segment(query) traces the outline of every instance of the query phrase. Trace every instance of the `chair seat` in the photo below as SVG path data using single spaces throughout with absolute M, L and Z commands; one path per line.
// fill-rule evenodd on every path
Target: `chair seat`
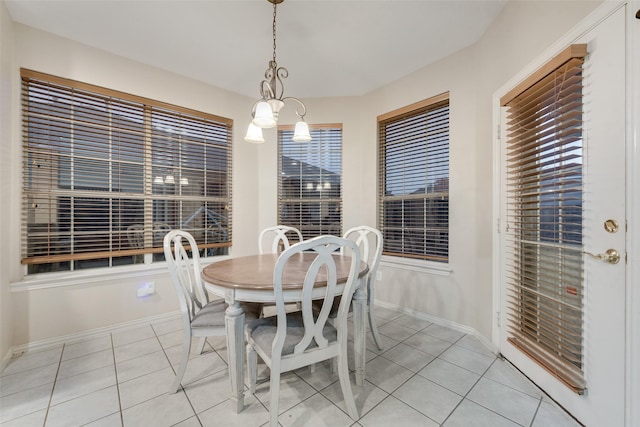
M 225 312 L 228 305 L 222 300 L 215 300 L 217 301 L 212 301 L 205 305 L 194 317 L 190 325 L 194 328 L 202 327 L 221 326 L 225 326 Z
M 215 326 L 225 327 L 225 311 L 228 306 L 224 300 L 216 300 L 210 302 L 203 307 L 194 317 L 191 324 L 192 328 L 205 328 Z M 242 303 L 245 315 L 245 321 L 251 321 L 259 318 L 262 310 L 262 304 L 256 303 Z
M 247 323 L 246 330 L 247 334 L 251 336 L 256 343 L 265 350 L 271 357 L 271 344 L 275 338 L 277 330 L 277 316 L 269 316 L 271 317 L 260 318 Z M 282 351 L 282 356 L 292 354 L 296 345 L 300 342 L 305 333 L 305 329 L 302 316 L 302 312 L 297 311 L 292 313 L 287 314 L 287 333 Z M 337 331 L 331 324 L 326 323 L 323 329 L 323 335 L 330 343 L 337 340 Z M 309 349 L 317 347 L 316 341 L 312 341 L 308 348 Z

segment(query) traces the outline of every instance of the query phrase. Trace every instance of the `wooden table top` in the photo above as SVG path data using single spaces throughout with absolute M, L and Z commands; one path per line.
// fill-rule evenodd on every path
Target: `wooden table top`
M 267 290 L 273 290 L 273 277 L 275 265 L 278 258 L 278 254 L 262 254 L 232 258 L 210 264 L 203 269 L 202 278 L 208 283 L 234 289 Z M 283 290 L 300 289 L 308 269 L 316 255 L 312 253 L 301 253 L 293 256 L 286 265 L 283 274 Z M 338 283 L 344 283 L 347 279 L 351 262 L 351 258 L 347 256 L 335 255 Z M 314 285 L 320 287 L 326 285 L 326 276 L 321 271 Z M 368 266 L 365 262 L 361 262 L 359 277 L 363 277 L 368 271 Z

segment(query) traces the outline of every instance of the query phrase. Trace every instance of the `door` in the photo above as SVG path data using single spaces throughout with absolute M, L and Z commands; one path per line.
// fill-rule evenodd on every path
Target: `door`
M 581 316 L 578 320 L 582 329 L 582 355 L 574 362 L 582 371 L 585 389 L 577 391 L 558 378 L 557 372 L 529 356 L 515 344 L 508 320 L 519 305 L 513 303 L 513 294 L 514 270 L 521 244 L 508 243 L 523 225 L 513 222 L 509 202 L 509 166 L 505 146 L 508 135 L 502 136 L 500 179 L 502 183 L 500 213 L 500 352 L 576 418 L 587 426 L 623 426 L 625 417 L 625 270 L 626 266 L 625 233 L 625 7 L 622 6 L 573 42 L 587 44 L 587 55 L 584 60 L 582 76 L 583 86 L 581 155 L 580 166 L 582 199 L 578 206 L 578 224 L 573 263 L 568 270 L 580 265 L 579 286 L 562 286 L 564 264 L 560 263 L 555 276 L 545 269 L 550 251 L 563 251 L 562 242 L 545 244 L 527 252 L 537 258 L 537 267 L 527 269 L 526 275 L 558 285 L 559 293 L 581 299 Z M 539 196 L 537 219 L 545 223 L 543 196 Z M 556 317 L 569 317 L 562 302 L 555 301 L 559 310 L 554 312 Z M 530 317 L 537 319 L 546 308 L 538 306 Z M 509 126 L 505 109 L 502 120 L 502 129 Z M 562 326 L 563 330 L 573 337 L 571 326 Z M 541 183 L 538 194 L 544 194 L 546 186 Z M 543 235 L 545 224 L 538 226 L 538 232 Z

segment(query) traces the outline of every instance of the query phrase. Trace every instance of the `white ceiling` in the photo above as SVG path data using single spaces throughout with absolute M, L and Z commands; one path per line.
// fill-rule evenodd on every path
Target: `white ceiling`
M 362 95 L 389 83 L 476 42 L 504 6 L 506 0 L 287 0 L 277 7 L 277 63 L 289 69 L 289 78 L 285 80 L 286 94 L 302 98 Z M 254 98 L 258 97 L 259 83 L 272 56 L 272 4 L 265 0 L 5 0 L 14 21 L 86 44 L 128 58 L 189 77 Z

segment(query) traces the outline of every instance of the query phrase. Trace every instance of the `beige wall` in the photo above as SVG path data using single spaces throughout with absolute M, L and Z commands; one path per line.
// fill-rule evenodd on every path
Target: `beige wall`
M 233 254 L 239 255 L 253 253 L 258 231 L 259 210 L 255 206 L 259 191 L 257 170 L 261 168 L 256 147 L 242 141 L 243 132 L 237 130 L 247 126 L 252 100 L 227 91 L 132 61 L 15 23 L 15 55 L 12 71 L 18 76 L 20 67 L 27 68 L 118 90 L 230 118 L 235 120 L 233 179 Z M 14 308 L 12 345 L 16 346 L 175 311 L 178 307 L 174 291 L 165 271 L 150 270 L 147 274 L 112 277 L 108 274 L 98 279 L 87 277 L 87 283 L 44 289 L 18 287 L 12 295 Z M 12 119 L 15 134 L 13 148 L 19 152 L 19 81 L 15 76 Z M 157 294 L 143 300 L 136 297 L 136 288 L 149 281 L 155 281 Z M 12 257 L 12 266 L 18 279 L 22 273 L 17 251 Z M 11 231 L 11 247 L 20 248 L 19 231 Z M 21 170 L 14 169 L 11 174 L 15 182 L 20 182 Z M 18 194 L 13 197 L 13 203 L 2 206 L 20 206 Z
M 0 200 L 6 201 L 11 199 L 13 189 L 11 160 L 13 147 L 12 140 L 12 132 L 11 109 L 13 93 L 12 78 L 13 26 L 4 2 L 0 2 Z M 12 344 L 12 310 L 11 295 L 9 291 L 11 258 L 10 253 L 13 246 L 3 243 L 0 247 L 0 360 L 7 355 Z M 13 211 L 3 208 L 0 212 L 0 236 L 9 236 L 12 225 L 10 221 Z M 8 205 L 4 202 L 3 207 Z
M 477 330 L 484 337 L 491 337 L 492 300 L 492 160 L 491 99 L 496 89 L 593 9 L 598 2 L 532 2 L 519 1 L 509 3 L 494 25 L 477 44 L 363 97 L 349 98 L 306 99 L 309 123 L 343 123 L 344 229 L 360 224 L 376 225 L 376 116 L 448 90 L 451 95 L 451 169 L 450 253 L 452 272 L 448 277 L 383 265 L 381 269 L 383 280 L 377 283 L 377 296 L 380 301 L 428 314 Z M 111 88 L 235 119 L 233 205 L 234 255 L 255 253 L 259 229 L 276 223 L 277 153 L 275 131 L 265 132 L 266 144 L 258 146 L 242 142 L 253 100 L 20 25 L 14 24 L 15 55 L 9 73 L 16 73 L 23 67 Z M 177 310 L 175 297 L 165 273 L 156 271 L 134 277 L 95 281 L 57 288 L 21 290 L 10 295 L 14 316 L 2 314 L 3 331 L 6 319 L 13 320 L 14 335 L 10 345 L 17 346 Z M 2 97 L 12 96 L 11 124 L 14 135 L 9 150 L 15 150 L 19 159 L 19 80 L 14 76 L 13 93 Z M 135 297 L 136 286 L 150 280 L 156 281 L 157 295 L 143 301 Z M 19 194 L 15 191 L 9 204 L 3 203 L 2 214 L 18 218 Z M 16 278 L 22 272 L 17 251 L 12 251 L 9 267 Z M 21 242 L 16 222 L 8 235 L 9 247 L 18 248 Z M 292 112 L 284 109 L 281 122 L 293 123 Z M 18 185 L 21 171 L 16 168 L 8 176 Z M 1 281 L 4 302 L 7 284 Z M 7 171 L 0 171 L 4 187 Z M 7 351 L 3 335 L 2 356 Z M 4 115 L 0 118 L 4 126 L 8 120 Z M 6 134 L 3 129 L 3 155 Z M 1 267 L 8 267 L 3 256 Z
M 383 279 L 377 282 L 376 297 L 380 300 L 405 307 L 475 329 L 490 341 L 492 333 L 492 235 L 494 228 L 492 217 L 493 163 L 492 95 L 496 90 L 581 20 L 601 2 L 564 1 L 517 1 L 508 3 L 502 12 L 478 43 L 451 56 L 364 97 L 362 107 L 367 109 L 367 123 L 362 132 L 364 141 L 375 141 L 375 128 L 372 122 L 375 116 L 446 91 L 450 91 L 450 263 L 453 271 L 449 277 L 404 270 L 383 265 L 380 269 Z M 366 183 L 375 179 L 375 163 L 368 163 L 363 175 Z M 370 212 L 375 210 L 374 198 L 367 196 L 363 209 Z

